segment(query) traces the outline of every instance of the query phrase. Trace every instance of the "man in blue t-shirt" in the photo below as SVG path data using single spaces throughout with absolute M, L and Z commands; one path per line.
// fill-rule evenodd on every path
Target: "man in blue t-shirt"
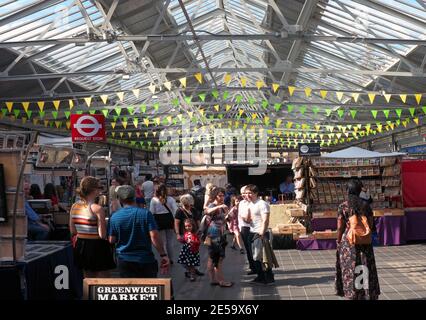
M 159 253 L 161 258 L 160 268 L 162 273 L 167 273 L 169 265 L 169 260 L 165 252 L 163 244 L 159 235 L 153 215 L 147 209 L 137 207 L 134 188 L 128 185 L 118 187 L 117 196 L 123 207 L 114 213 L 109 222 L 109 241 L 116 244 L 116 250 L 120 277 L 125 278 L 156 278 L 158 271 L 158 264 L 152 250 L 152 243 Z

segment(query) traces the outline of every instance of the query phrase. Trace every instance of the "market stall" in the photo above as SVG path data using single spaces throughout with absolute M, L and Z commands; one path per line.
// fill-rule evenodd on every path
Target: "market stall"
M 309 193 L 312 203 L 311 209 L 312 213 L 310 224 L 312 234 L 300 237 L 298 247 L 303 250 L 312 249 L 328 249 L 335 246 L 337 223 L 337 211 L 338 205 L 346 200 L 347 194 L 347 184 L 351 178 L 361 179 L 367 195 L 371 197 L 379 243 L 383 245 L 400 245 L 406 242 L 405 232 L 406 228 L 406 222 L 403 209 L 400 174 L 402 153 L 379 153 L 355 147 L 346 149 L 311 159 L 311 169 L 317 181 L 315 187 L 311 189 Z

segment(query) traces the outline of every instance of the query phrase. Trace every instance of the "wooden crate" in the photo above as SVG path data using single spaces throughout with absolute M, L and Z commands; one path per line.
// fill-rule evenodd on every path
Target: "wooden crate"
M 27 221 L 27 217 L 25 214 L 21 213 L 16 215 L 16 236 L 21 237 L 27 237 L 27 227 L 28 229 Z M 12 216 L 8 217 L 8 221 L 5 223 L 0 223 L 0 236 L 3 237 L 12 237 L 13 232 L 12 229 L 13 222 L 13 218 L 11 217 Z
M 288 205 L 271 205 L 270 208 L 269 226 L 272 228 L 276 227 L 278 224 L 282 224 L 289 223 L 291 219 L 291 216 L 286 213 L 286 206 Z
M 405 214 L 404 210 L 402 209 L 375 209 L 377 210 L 373 210 L 373 215 L 374 217 L 389 216 L 404 216 Z
M 302 217 L 306 215 L 305 211 L 303 209 L 299 208 L 295 208 L 293 209 L 287 209 L 286 211 L 287 215 L 290 215 L 292 217 Z
M 13 247 L 12 238 L 8 237 L 0 237 L 0 261 L 12 261 L 13 259 Z M 16 259 L 19 260 L 23 260 L 25 255 L 26 238 L 22 237 L 17 237 L 16 240 Z
M 337 231 L 325 230 L 327 231 L 315 231 L 314 230 L 313 235 L 317 240 L 320 239 L 337 239 Z
M 0 163 L 3 164 L 5 180 L 5 186 L 6 190 L 16 190 L 18 184 L 20 164 L 21 164 L 21 152 L 0 152 Z

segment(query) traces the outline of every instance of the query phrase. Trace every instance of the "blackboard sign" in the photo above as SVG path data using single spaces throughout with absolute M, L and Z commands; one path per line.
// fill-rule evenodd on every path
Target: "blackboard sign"
M 184 179 L 167 179 L 166 182 L 166 186 L 170 188 L 184 188 Z
M 320 144 L 316 143 L 300 143 L 298 144 L 299 156 L 319 156 L 321 155 L 320 150 Z
M 167 172 L 169 173 L 167 174 L 183 174 L 183 167 L 181 166 L 168 166 Z
M 84 281 L 84 299 L 87 300 L 122 301 L 161 300 L 171 300 L 171 279 L 160 279 L 154 278 L 150 279 L 112 278 L 86 278 Z

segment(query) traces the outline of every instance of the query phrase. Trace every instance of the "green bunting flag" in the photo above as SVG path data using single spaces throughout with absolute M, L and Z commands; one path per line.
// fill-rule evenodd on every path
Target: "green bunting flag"
M 409 111 L 412 117 L 414 116 L 416 108 L 409 108 Z
M 54 119 L 57 119 L 58 115 L 58 111 L 52 111 L 52 115 Z
M 357 110 L 350 110 L 350 113 L 353 119 L 355 119 L 357 112 Z
M 243 95 L 237 95 L 236 98 L 235 97 L 237 103 L 240 103 L 241 102 L 243 97 L 241 96 Z
M 113 116 L 114 123 L 115 122 L 117 122 L 118 116 Z
M 66 119 L 69 119 L 71 112 L 70 111 L 66 111 L 64 112 Z
M 128 113 L 131 115 L 133 115 L 135 110 L 134 106 L 129 106 L 128 108 L 127 106 Z
M 187 104 L 190 104 L 192 100 L 192 96 L 185 96 L 185 98 L 184 99 Z
M 13 111 L 13 112 L 16 118 L 19 116 L 20 112 L 20 110 L 16 109 L 14 110 Z
M 294 106 L 292 105 L 287 105 L 288 113 L 290 113 L 294 110 Z
M 426 106 L 423 106 L 422 109 L 425 114 L 426 114 Z
M 219 92 L 217 90 L 213 90 L 212 93 L 212 95 L 216 100 L 219 96 Z
M 30 117 L 31 119 L 32 112 L 34 111 L 28 110 L 26 113 L 29 119 Z
M 199 97 L 201 101 L 205 102 L 206 94 L 205 93 L 201 93 L 197 96 Z
M 43 119 L 45 115 L 45 111 L 39 111 L 38 114 L 39 112 L 39 117 Z
M 159 109 L 159 103 L 155 103 L 153 106 L 155 111 L 158 111 Z
M 249 100 L 249 105 L 251 106 L 257 101 L 252 97 L 250 97 Z
M 179 104 L 179 102 L 178 98 L 174 98 L 172 101 L 172 103 L 176 108 Z M 144 106 L 143 104 L 142 106 Z M 145 107 L 146 109 L 146 106 Z
M 378 112 L 377 110 L 371 110 L 372 116 L 373 114 L 374 119 L 376 119 Z
M 337 112 L 339 117 L 342 118 L 344 114 L 345 111 L 343 109 L 339 109 Z
M 265 109 L 268 107 L 269 103 L 267 100 L 263 100 L 262 103 L 262 107 Z
M 102 115 L 103 114 L 105 118 L 107 118 L 109 111 L 108 109 L 103 109 L 102 111 Z
M 1 111 L 3 116 L 6 116 L 7 112 L 8 114 L 8 109 L 6 108 L 2 108 Z
M 143 103 L 140 107 L 140 111 L 143 113 L 147 112 L 146 111 L 146 105 L 144 104 Z
M 121 108 L 115 108 L 114 111 L 116 112 L 117 116 L 120 116 L 121 112 Z
M 383 112 L 386 118 L 386 120 L 389 116 L 390 111 L 388 110 L 383 110 Z
M 226 100 L 229 96 L 229 92 L 227 91 L 226 90 L 223 94 L 223 100 Z
M 395 122 L 397 126 L 400 126 L 401 122 L 400 118 L 399 120 L 398 118 Z
M 91 110 L 88 112 L 92 115 L 95 114 L 97 110 Z
M 278 112 L 281 108 L 281 104 L 279 103 L 275 103 L 274 106 L 275 111 Z
M 326 115 L 329 117 L 331 115 L 332 111 L 332 109 L 326 109 L 325 112 L 326 110 Z
M 396 115 L 397 113 L 398 118 L 400 118 L 402 113 L 402 109 L 395 109 Z
M 316 115 L 320 110 L 321 109 L 317 106 L 316 106 L 312 108 L 313 113 Z
M 134 118 L 133 123 L 136 129 L 138 126 L 138 122 L 139 122 L 138 118 Z
M 299 110 L 302 115 L 304 115 L 305 111 L 306 113 L 307 107 L 306 106 L 302 106 L 298 108 L 300 109 Z
M 224 115 L 223 114 L 219 114 L 218 117 L 220 119 L 222 119 Z

